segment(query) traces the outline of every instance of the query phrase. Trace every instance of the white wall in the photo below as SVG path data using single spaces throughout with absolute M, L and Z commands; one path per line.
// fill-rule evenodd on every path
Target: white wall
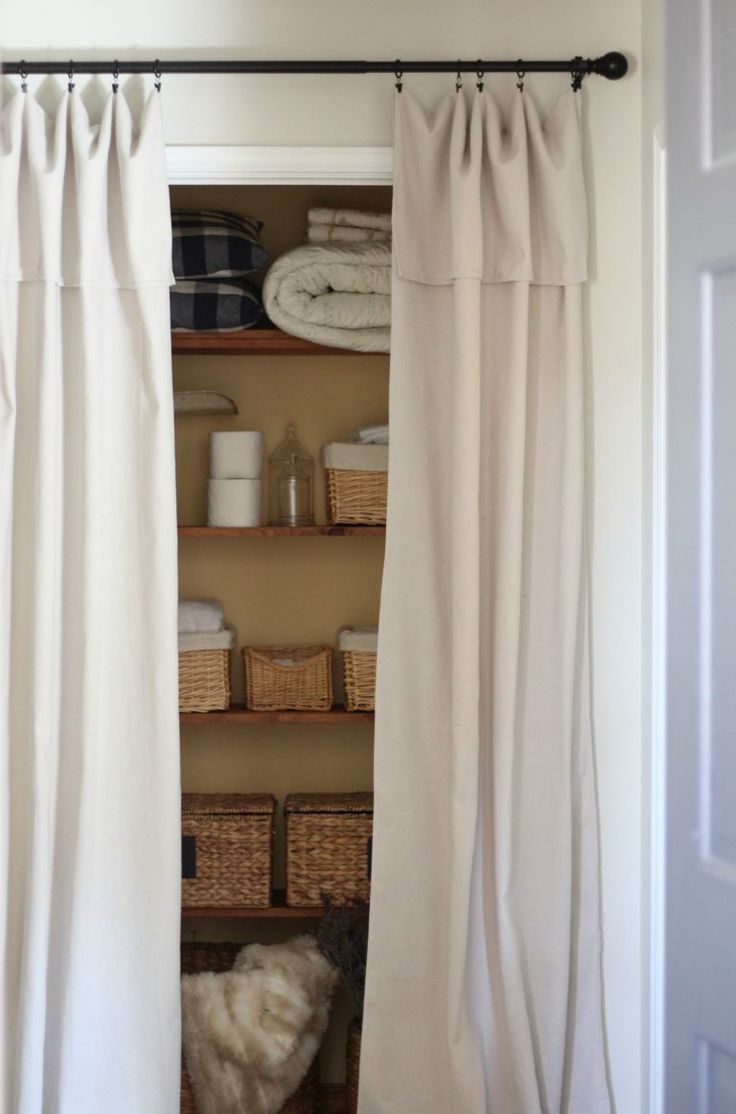
M 648 1114 L 644 1061 L 646 946 L 644 935 L 643 860 L 648 809 L 643 799 L 642 670 L 642 369 L 641 84 L 635 65 L 633 73 L 618 85 L 591 78 L 585 88 L 592 208 L 594 278 L 590 285 L 591 473 L 593 488 L 593 590 L 594 676 L 603 861 L 606 996 L 612 1072 L 619 1114 Z M 308 0 L 132 0 L 115 4 L 98 0 L 37 1 L 32 4 L 15 0 L 0 29 L 6 54 L 117 55 L 292 57 L 513 57 L 593 55 L 617 48 L 638 57 L 641 39 L 640 0 L 479 0 Z M 270 77 L 164 78 L 164 99 L 169 142 L 181 144 L 253 144 L 378 145 L 391 143 L 391 79 L 384 77 Z M 428 100 L 451 86 L 451 78 L 409 77 L 409 86 Z M 562 76 L 529 78 L 528 87 L 547 101 L 565 84 Z M 492 87 L 512 91 L 511 77 L 492 79 Z

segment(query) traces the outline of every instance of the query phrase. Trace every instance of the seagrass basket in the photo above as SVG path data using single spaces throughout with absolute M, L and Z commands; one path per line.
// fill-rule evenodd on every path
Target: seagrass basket
M 224 710 L 230 706 L 231 691 L 230 668 L 230 650 L 188 650 L 179 652 L 179 711 L 185 713 Z
M 243 946 L 242 943 L 187 943 L 181 944 L 181 973 L 196 974 L 209 971 L 220 973 L 231 969 L 238 953 Z M 316 1057 L 301 1085 L 281 1109 L 280 1114 L 319 1114 L 319 1074 L 318 1057 Z M 196 1108 L 184 1056 L 182 1050 L 181 1083 L 181 1114 L 197 1114 Z
M 326 497 L 328 521 L 332 524 L 382 525 L 386 523 L 388 471 L 369 471 L 326 468 Z
M 373 811 L 373 793 L 289 794 L 284 807 L 286 843 L 286 903 L 290 906 L 320 906 L 323 894 L 337 902 L 358 898 L 367 900 L 370 895 Z
M 347 1114 L 357 1114 L 358 1107 L 359 1077 L 361 1042 L 361 1032 L 356 1023 L 352 1022 L 348 1029 L 346 1053 L 346 1094 Z
M 324 644 L 292 647 L 243 647 L 247 708 L 256 711 L 293 710 L 330 710 L 333 701 L 332 678 L 332 648 Z M 294 661 L 289 666 L 283 661 Z
M 269 907 L 271 900 L 274 818 L 276 802 L 274 796 L 263 794 L 183 794 L 182 801 L 182 901 L 185 907 Z
M 345 705 L 348 711 L 373 711 L 375 707 L 376 667 L 377 654 L 375 652 L 346 650 L 342 652 L 342 658 L 345 696 Z

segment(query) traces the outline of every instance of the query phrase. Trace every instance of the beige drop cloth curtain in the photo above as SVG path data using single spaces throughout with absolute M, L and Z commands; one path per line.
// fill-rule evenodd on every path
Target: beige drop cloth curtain
M 4 1114 L 177 1114 L 179 1107 L 180 822 L 176 620 L 176 530 L 169 304 L 171 229 L 160 110 L 156 93 L 134 119 L 122 93 L 108 96 L 99 124 L 92 123 L 78 94 L 64 93 L 52 120 L 30 94 L 16 93 L 0 114 L 0 1111 Z
M 581 157 L 580 97 L 568 91 L 543 123 L 527 93 L 516 95 L 505 119 L 489 92 L 447 96 L 429 117 L 407 90 L 396 96 L 389 523 L 381 609 L 376 734 L 376 823 L 369 965 L 361 1067 L 360 1114 L 610 1114 L 602 1009 L 596 815 L 588 689 L 581 298 L 587 271 L 587 212 Z

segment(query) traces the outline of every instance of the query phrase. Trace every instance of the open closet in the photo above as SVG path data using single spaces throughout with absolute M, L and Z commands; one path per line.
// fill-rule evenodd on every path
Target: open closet
M 284 798 L 291 793 L 372 791 L 373 712 L 348 710 L 337 701 L 329 711 L 249 711 L 245 705 L 242 646 L 325 644 L 337 648 L 337 633 L 343 627 L 377 625 L 385 526 L 330 526 L 327 520 L 322 445 L 341 441 L 354 428 L 387 421 L 389 356 L 324 348 L 279 331 L 266 322 L 237 333 L 173 332 L 174 391 L 215 390 L 235 402 L 237 415 L 179 415 L 176 420 L 176 453 L 180 596 L 187 598 L 218 597 L 237 636 L 232 659 L 232 702 L 229 710 L 181 714 L 182 784 L 184 793 L 263 793 L 277 796 L 272 903 L 271 908 L 182 908 L 182 936 L 185 958 L 189 942 L 274 943 L 315 928 L 322 909 L 288 907 L 285 902 Z M 317 206 L 390 213 L 392 192 L 388 186 L 174 186 L 171 191 L 172 210 L 217 210 L 249 215 L 263 222 L 261 241 L 273 260 L 304 242 L 308 210 Z M 259 430 L 264 434 L 265 454 L 260 527 L 206 527 L 209 433 L 238 429 Z M 314 527 L 269 527 L 267 460 L 293 421 L 300 441 L 314 460 Z M 353 1012 L 346 992 L 338 992 L 321 1058 L 322 1109 L 344 1111 L 346 1029 Z

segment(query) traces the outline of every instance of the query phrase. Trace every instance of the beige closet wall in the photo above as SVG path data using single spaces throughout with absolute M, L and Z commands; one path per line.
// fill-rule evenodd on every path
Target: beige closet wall
M 593 189 L 593 256 L 588 345 L 590 376 L 594 671 L 603 860 L 606 996 L 612 1071 L 618 1114 L 648 1112 L 642 1019 L 648 1011 L 643 885 L 649 810 L 643 798 L 642 607 L 642 166 L 640 74 L 636 69 L 618 88 L 592 79 L 585 87 L 590 176 Z M 92 0 L 70 0 L 62 6 L 39 0 L 34 5 L 6 4 L 2 32 L 5 52 L 79 54 L 81 46 L 111 56 L 135 49 L 147 57 L 156 52 L 275 57 L 517 56 L 560 56 L 622 49 L 637 57 L 641 54 L 641 0 L 464 0 L 271 0 L 158 0 L 130 0 L 124 5 L 95 4 Z M 164 101 L 169 142 L 180 144 L 390 145 L 392 83 L 385 77 L 165 78 Z M 429 103 L 452 84 L 452 78 L 410 78 L 410 87 Z M 545 102 L 562 87 L 562 78 L 538 76 L 527 84 Z M 269 751 L 265 738 L 261 747 L 275 762 L 288 762 L 294 753 Z M 511 78 L 496 78 L 492 87 L 513 94 Z M 218 745 L 235 749 L 235 741 L 224 737 Z

